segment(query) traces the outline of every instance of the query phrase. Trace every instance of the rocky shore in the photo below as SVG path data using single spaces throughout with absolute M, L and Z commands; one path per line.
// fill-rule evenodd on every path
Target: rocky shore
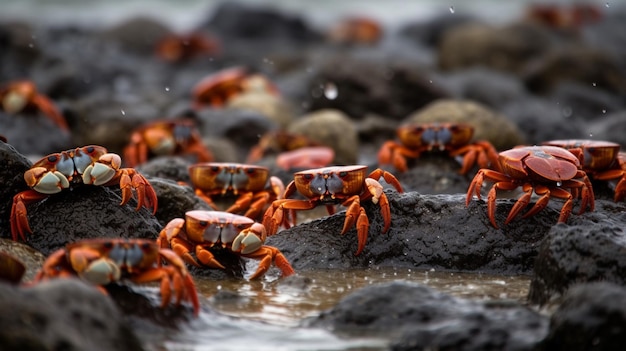
M 155 42 L 173 31 L 154 19 L 136 18 L 111 28 L 93 29 L 73 26 L 43 27 L 33 23 L 0 23 L 0 82 L 29 78 L 61 109 L 71 130 L 65 131 L 43 116 L 0 112 L 0 132 L 8 141 L 0 143 L 0 251 L 12 252 L 27 263 L 26 284 L 46 256 L 70 242 L 93 237 L 155 238 L 166 223 L 194 209 L 210 209 L 184 182 L 189 182 L 187 168 L 192 161 L 179 157 L 159 157 L 137 167 L 155 188 L 159 205 L 155 215 L 145 208 L 135 211 L 136 201 L 121 207 L 118 187 L 83 186 L 28 206 L 28 219 L 33 232 L 25 243 L 13 243 L 9 218 L 14 195 L 28 189 L 22 174 L 42 155 L 95 143 L 121 155 L 133 129 L 153 119 L 187 117 L 197 122 L 203 139 L 217 161 L 242 162 L 263 134 L 281 129 L 305 135 L 334 149 L 336 164 L 365 164 L 371 171 L 379 167 L 376 153 L 384 141 L 394 139 L 396 128 L 405 122 L 466 122 L 475 126 L 475 139 L 490 141 L 500 152 L 518 145 L 535 145 L 548 140 L 573 138 L 612 141 L 626 148 L 626 8 L 600 6 L 601 18 L 569 26 L 521 15 L 517 22 L 497 26 L 484 20 L 453 13 L 404 26 L 370 43 L 332 41 L 327 31 L 309 25 L 302 16 L 269 8 L 224 2 L 196 30 L 219 39 L 219 52 L 174 63 L 161 60 L 154 53 Z M 494 228 L 488 219 L 486 197 L 466 202 L 466 192 L 475 172 L 462 176 L 456 159 L 430 154 L 412 162 L 407 173 L 396 172 L 389 164 L 382 167 L 396 175 L 406 192 L 400 193 L 383 182 L 391 211 L 391 227 L 381 235 L 384 223 L 378 204 L 363 203 L 370 224 L 367 245 L 359 256 L 355 229 L 339 236 L 346 212 L 314 217 L 268 238 L 266 244 L 280 248 L 296 270 L 390 267 L 531 276 L 531 284 L 527 302 L 479 302 L 453 297 L 421 285 L 402 281 L 360 289 L 318 316 L 303 320 L 301 326 L 326 328 L 342 336 L 382 335 L 389 339 L 389 350 L 621 350 L 626 341 L 626 202 L 613 202 L 614 183 L 594 182 L 595 210 L 578 215 L 579 200 L 567 222 L 556 224 L 563 201 L 554 198 L 536 215 Z M 140 350 L 142 333 L 151 328 L 173 328 L 192 319 L 191 308 L 162 309 L 133 291 L 118 288 L 108 291 L 117 303 L 78 280 L 62 280 L 29 287 L 0 283 L 0 343 L 12 349 L 79 350 Z M 191 107 L 191 88 L 205 75 L 231 66 L 244 66 L 269 76 L 280 92 L 278 96 L 256 91 L 237 96 L 225 107 L 196 110 Z M 227 270 L 191 270 L 193 275 L 219 279 L 243 276 L 243 260 L 229 255 L 222 258 Z M 498 199 L 495 222 L 503 224 L 518 195 Z M 294 174 L 275 166 L 275 154 L 258 161 L 287 184 Z M 301 276 L 284 277 L 280 284 L 299 286 Z

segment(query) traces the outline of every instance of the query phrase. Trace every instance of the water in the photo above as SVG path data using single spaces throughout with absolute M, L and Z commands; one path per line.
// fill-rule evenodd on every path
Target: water
M 202 312 L 200 318 L 182 332 L 168 338 L 161 347 L 165 350 L 251 350 L 251 344 L 254 350 L 352 350 L 386 350 L 387 340 L 367 338 L 357 338 L 343 339 L 325 330 L 297 327 L 303 318 L 312 317 L 333 306 L 349 293 L 369 285 L 401 280 L 425 284 L 440 291 L 463 298 L 483 300 L 525 300 L 528 291 L 529 276 L 508 276 L 388 268 L 375 269 L 307 271 L 299 274 L 308 282 L 304 288 L 284 284 L 272 274 L 262 281 L 233 280 L 197 280 L 198 290 L 212 311 Z M 253 271 L 254 267 L 247 267 Z

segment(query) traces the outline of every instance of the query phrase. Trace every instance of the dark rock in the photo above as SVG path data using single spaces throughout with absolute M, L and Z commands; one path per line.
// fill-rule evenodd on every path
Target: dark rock
M 443 34 L 438 52 L 439 68 L 444 71 L 463 69 L 475 66 L 484 66 L 492 69 L 521 74 L 530 60 L 546 51 L 553 44 L 554 39 L 544 27 L 530 23 L 515 23 L 497 27 L 488 24 L 476 23 L 469 23 L 456 26 Z
M 339 235 L 345 219 L 345 212 L 313 220 L 282 231 L 268 238 L 266 243 L 279 248 L 289 260 L 296 271 L 333 268 L 402 267 L 502 274 L 531 274 L 541 240 L 556 223 L 561 204 L 557 201 L 549 203 L 548 207 L 536 215 L 526 219 L 519 219 L 499 229 L 492 228 L 488 218 L 485 201 L 472 200 L 466 209 L 464 195 L 422 195 L 416 192 L 400 194 L 392 190 L 385 190 L 391 209 L 391 226 L 387 234 L 381 234 L 383 221 L 379 206 L 368 202 L 362 203 L 370 222 L 368 241 L 360 256 L 354 256 L 357 248 L 356 229 L 351 229 L 343 236 Z M 502 225 L 515 200 L 499 199 L 496 214 L 496 222 Z
M 0 323 L 0 341 L 3 350 L 142 350 L 143 348 L 140 341 L 124 320 L 122 315 L 109 298 L 94 288 L 74 279 L 59 279 L 28 288 L 20 288 L 4 284 L 0 284 Z
M 323 61 L 309 82 L 310 100 L 307 104 L 310 111 L 329 108 L 341 110 L 352 118 L 361 119 L 367 115 L 373 113 L 395 120 L 400 120 L 404 118 L 410 113 L 437 99 L 444 98 L 449 95 L 441 88 L 434 85 L 428 77 L 430 74 L 425 69 L 417 67 L 413 64 L 390 62 L 386 59 L 382 60 L 352 58 L 345 55 L 335 55 Z M 336 96 L 324 94 L 330 83 L 336 91 Z
M 185 212 L 193 210 L 211 210 L 212 208 L 204 201 L 195 195 L 194 190 L 191 186 L 186 185 L 182 185 L 170 180 L 159 178 L 154 178 L 151 182 L 158 196 L 159 206 L 156 215 L 160 223 L 164 226 L 170 221 L 175 218 L 184 218 Z
M 578 216 L 574 216 L 569 220 L 568 225 L 557 225 L 552 227 L 540 246 L 528 297 L 531 302 L 539 304 L 545 304 L 556 299 L 566 292 L 569 287 L 581 282 L 606 281 L 626 286 L 626 257 L 622 254 L 626 248 L 626 235 L 623 224 L 626 220 L 626 205 L 605 200 L 596 200 L 596 211 L 586 215 L 584 220 Z
M 427 349 L 450 350 L 531 350 L 547 333 L 548 321 L 545 317 L 516 303 L 489 304 L 456 298 L 439 292 L 422 285 L 404 282 L 391 283 L 369 286 L 356 291 L 343 299 L 334 307 L 307 321 L 308 325 L 330 328 L 335 332 L 344 334 L 371 335 L 383 334 L 392 340 L 391 350 L 408 350 Z
M 102 31 L 101 35 L 102 39 L 111 41 L 118 44 L 124 50 L 128 52 L 139 53 L 148 56 L 154 55 L 157 42 L 172 32 L 169 28 L 159 21 L 149 17 L 136 17 L 125 21 L 117 25 Z
M 72 147 L 72 136 L 68 132 L 63 130 L 50 119 L 41 113 L 31 114 L 22 113 L 16 114 L 8 114 L 0 111 L 0 130 L 2 135 L 7 138 L 8 142 L 21 153 L 25 155 L 31 155 L 38 158 L 45 155 L 67 149 Z
M 32 281 L 35 275 L 41 268 L 45 260 L 45 256 L 31 247 L 21 242 L 17 242 L 9 239 L 0 238 L 0 252 L 8 254 L 19 260 L 25 267 L 25 271 L 21 281 L 24 282 L 28 282 Z M 2 267 L 3 271 L 6 267 Z
M 554 90 L 562 81 L 575 81 L 587 86 L 592 86 L 615 94 L 622 95 L 626 93 L 626 71 L 611 54 L 596 48 L 579 45 L 568 45 L 551 50 L 542 55 L 538 55 L 526 68 L 523 74 L 523 79 L 528 89 L 536 94 L 545 94 Z
M 626 290 L 623 285 L 619 286 L 608 282 L 597 282 L 599 283 L 581 284 L 573 287 L 568 291 L 559 307 L 550 318 L 550 332 L 537 350 L 560 350 L 577 351 L 600 350 L 605 351 L 622 350 L 626 342 Z
M 430 154 L 425 154 L 417 159 L 409 159 L 407 163 L 409 167 L 408 171 L 401 173 L 395 170 L 390 170 L 400 182 L 406 192 L 411 191 L 415 191 L 421 194 L 457 194 L 466 193 L 475 172 L 471 171 L 468 175 L 463 175 L 459 173 L 462 163 L 444 153 L 434 153 Z M 479 168 L 475 166 L 475 171 Z
M 88 238 L 139 238 L 156 239 L 160 230 L 161 226 L 149 209 L 143 207 L 136 211 L 136 200 L 132 200 L 126 205 L 120 206 L 121 196 L 118 189 L 107 187 L 85 185 L 53 195 L 38 203 L 27 206 L 29 223 L 34 233 L 26 236 L 28 244 L 47 255 L 69 243 Z

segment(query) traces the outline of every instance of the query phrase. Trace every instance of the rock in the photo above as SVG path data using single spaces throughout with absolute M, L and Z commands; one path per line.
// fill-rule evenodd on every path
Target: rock
M 563 81 L 575 81 L 587 86 L 594 86 L 600 89 L 619 95 L 626 94 L 626 76 L 622 67 L 612 55 L 604 51 L 583 45 L 572 45 L 557 48 L 538 56 L 528 66 L 523 74 L 523 79 L 529 91 L 539 94 L 545 94 L 551 92 Z
M 470 100 L 441 99 L 433 102 L 421 109 L 416 111 L 405 119 L 403 123 L 462 122 L 475 126 L 474 140 L 486 140 L 491 142 L 497 150 L 502 151 L 523 143 L 523 136 L 519 128 L 504 116 L 497 112 L 492 110 L 481 104 Z
M 441 41 L 445 34 L 447 32 L 458 26 L 479 22 L 480 20 L 471 15 L 463 14 L 455 14 L 453 17 L 448 14 L 439 14 L 441 15 L 436 15 L 432 18 L 402 25 L 399 31 L 399 35 L 408 39 L 412 42 L 425 45 L 436 48 L 440 45 Z
M 41 268 L 45 260 L 45 256 L 31 247 L 21 242 L 17 242 L 9 239 L 0 238 L 0 252 L 8 254 L 19 260 L 25 267 L 25 271 L 21 281 L 24 282 L 28 282 L 32 281 L 35 275 Z
M 281 128 L 285 128 L 294 118 L 292 108 L 287 101 L 276 95 L 261 91 L 250 91 L 235 96 L 227 101 L 227 107 L 238 109 L 247 109 L 259 112 L 275 123 Z
M 470 23 L 459 25 L 445 32 L 442 36 L 438 54 L 438 66 L 443 71 L 448 71 L 464 69 L 475 66 L 483 66 L 493 69 L 517 74 L 521 74 L 530 60 L 546 51 L 554 43 L 554 39 L 544 27 L 530 23 L 515 23 L 497 27 L 489 24 L 477 23 Z
M 596 282 L 598 283 L 580 284 L 572 287 L 566 294 L 562 302 L 550 318 L 550 331 L 537 350 L 552 350 L 556 351 L 563 350 L 574 351 L 601 350 L 605 351 L 622 350 L 626 340 L 626 290 L 623 285 L 618 285 L 607 282 Z
M 266 244 L 279 248 L 291 263 L 295 270 L 388 267 L 400 267 L 500 274 L 531 274 L 537 257 L 540 242 L 556 223 L 561 202 L 551 201 L 546 209 L 527 219 L 516 219 L 511 223 L 498 229 L 493 228 L 489 222 L 485 201 L 472 200 L 469 206 L 465 207 L 465 195 L 422 195 L 416 192 L 398 193 L 392 190 L 385 190 L 391 209 L 391 225 L 387 234 L 381 234 L 383 223 L 380 207 L 369 202 L 362 203 L 368 217 L 370 226 L 367 244 L 359 256 L 354 255 L 357 249 L 356 229 L 351 229 L 343 236 L 339 235 L 345 219 L 345 212 L 312 220 L 281 231 L 267 239 Z M 496 214 L 496 222 L 502 225 L 515 200 L 499 199 Z
M 20 153 L 38 158 L 48 154 L 67 149 L 72 148 L 72 136 L 66 131 L 60 128 L 50 119 L 41 113 L 33 114 L 17 113 L 19 114 L 8 114 L 0 111 L 0 127 L 1 133 L 13 147 L 15 147 Z
M 99 35 L 105 40 L 109 40 L 118 44 L 123 50 L 134 53 L 138 53 L 147 56 L 154 55 L 158 41 L 171 33 L 170 29 L 162 23 L 152 18 L 147 17 L 137 17 L 131 18 L 103 31 Z
M 5 143 L 0 141 L 0 164 L 5 165 L 0 168 L 0 183 L 4 185 L 0 189 L 0 231 L 3 237 L 10 237 L 10 224 L 9 220 L 14 196 L 18 193 L 28 188 L 24 179 L 23 174 L 31 167 L 32 163 L 15 149 L 11 144 Z
M 343 299 L 334 307 L 307 321 L 307 325 L 332 329 L 335 333 L 375 336 L 381 334 L 391 339 L 391 350 L 437 349 L 442 350 L 531 350 L 547 334 L 548 324 L 547 318 L 517 303 L 486 303 L 460 299 L 436 291 L 423 285 L 405 282 L 395 282 L 364 287 L 354 292 Z
M 307 137 L 313 141 L 332 148 L 335 153 L 335 164 L 348 165 L 355 164 L 358 158 L 359 148 L 358 137 L 356 127 L 349 117 L 340 111 L 331 109 L 326 109 L 310 113 L 300 117 L 287 127 L 287 132 Z
M 142 350 L 143 346 L 114 304 L 112 300 L 93 287 L 74 279 L 61 279 L 42 283 L 31 288 L 16 287 L 0 283 L 0 309 L 5 312 L 0 312 L 0 340 L 3 350 L 52 350 L 61 348 L 65 350 Z
M 410 113 L 437 99 L 449 96 L 443 89 L 433 84 L 429 77 L 430 73 L 425 69 L 417 67 L 413 63 L 401 62 L 395 62 L 388 58 L 378 59 L 366 59 L 354 58 L 344 55 L 335 55 L 321 62 L 315 74 L 310 78 L 308 102 L 309 110 L 314 111 L 322 109 L 336 109 L 342 111 L 352 118 L 361 119 L 370 114 L 378 114 L 392 120 L 398 121 L 404 118 Z
M 611 282 L 622 285 L 626 285 L 624 271 L 626 267 L 626 257 L 622 254 L 626 248 L 626 234 L 622 224 L 626 222 L 625 203 L 615 203 L 610 200 L 596 200 L 596 210 L 586 215 L 584 220 L 578 216 L 573 216 L 567 225 L 557 225 L 552 227 L 540 246 L 528 297 L 532 303 L 541 304 L 546 304 L 557 299 L 575 284 L 583 282 L 604 281 Z

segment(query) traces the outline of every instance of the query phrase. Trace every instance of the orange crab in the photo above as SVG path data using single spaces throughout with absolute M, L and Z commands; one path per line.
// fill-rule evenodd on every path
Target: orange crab
M 268 78 L 263 75 L 256 73 L 252 73 L 242 67 L 234 67 L 217 72 L 204 78 L 193 87 L 192 94 L 193 105 L 195 109 L 201 109 L 205 107 L 220 107 L 225 105 L 230 98 L 243 92 L 259 90 L 269 92 L 273 94 L 278 94 L 278 89 Z
M 257 162 L 268 154 L 279 154 L 285 152 L 292 151 L 306 147 L 317 147 L 322 145 L 306 136 L 301 134 L 290 133 L 284 130 L 277 130 L 268 132 L 262 136 L 257 144 L 250 149 L 246 162 L 252 163 Z
M 397 129 L 398 142 L 391 140 L 384 143 L 378 153 L 379 165 L 391 164 L 401 172 L 408 171 L 407 158 L 417 159 L 425 152 L 442 152 L 451 157 L 464 157 L 460 171 L 461 174 L 467 174 L 477 162 L 481 168 L 498 167 L 498 153 L 491 143 L 487 141 L 479 141 L 471 142 L 474 132 L 474 127 L 468 124 L 458 123 L 432 123 L 430 124 L 405 124 Z
M 261 224 L 247 217 L 220 211 L 211 211 L 195 210 L 186 212 L 185 219 L 177 218 L 170 221 L 160 233 L 157 241 L 161 248 L 171 248 L 189 264 L 199 267 L 206 266 L 214 268 L 225 269 L 223 265 L 216 260 L 210 249 L 214 247 L 218 248 L 227 249 L 243 257 L 260 260 L 259 266 L 249 279 L 253 280 L 262 276 L 268 271 L 272 262 L 281 270 L 284 277 L 295 273 L 291 265 L 283 254 L 275 247 L 264 245 L 266 238 L 266 228 Z M 196 259 L 192 256 L 190 252 L 195 252 Z
M 66 121 L 54 104 L 49 98 L 39 93 L 34 83 L 28 80 L 17 80 L 8 83 L 0 88 L 0 109 L 10 114 L 14 114 L 22 112 L 27 113 L 36 113 L 41 112 L 58 126 L 62 129 L 68 131 L 69 129 Z
M 236 200 L 224 211 L 237 214 L 242 214 L 255 220 L 265 208 L 267 204 L 280 197 L 284 190 L 284 184 L 279 178 L 269 175 L 269 169 L 261 166 L 233 163 L 208 162 L 210 163 L 198 163 L 189 167 L 190 178 L 196 194 L 206 202 L 214 209 L 219 209 L 214 200 L 218 198 L 225 199 L 233 196 Z
M 155 51 L 157 56 L 162 59 L 169 62 L 182 62 L 198 56 L 216 54 L 219 50 L 219 44 L 216 39 L 207 35 L 197 32 L 194 32 L 180 35 L 176 34 L 171 34 L 164 37 L 157 43 Z
M 48 155 L 33 164 L 31 168 L 24 173 L 26 184 L 31 188 L 14 195 L 10 218 L 12 238 L 17 241 L 18 235 L 25 241 L 25 232 L 32 233 L 28 222 L 26 206 L 69 188 L 83 184 L 107 186 L 118 185 L 122 192 L 122 199 L 120 206 L 125 204 L 131 199 L 134 189 L 137 199 L 137 211 L 143 206 L 154 209 L 152 213 L 156 213 L 157 205 L 157 196 L 151 185 L 142 175 L 132 168 L 121 168 L 121 159 L 117 154 L 109 153 L 105 147 L 94 145 L 90 145 Z
M 354 16 L 344 18 L 330 28 L 327 35 L 330 41 L 342 44 L 365 44 L 372 45 L 377 43 L 381 40 L 384 31 L 381 24 L 377 21 L 375 19 L 361 16 Z
M 146 162 L 151 156 L 178 155 L 195 155 L 195 162 L 208 162 L 213 160 L 213 155 L 203 143 L 195 124 L 192 120 L 184 119 L 182 120 L 166 120 L 154 121 L 141 126 L 132 133 L 129 144 L 124 149 L 124 162 L 129 168 Z
M 79 277 L 87 282 L 98 286 L 103 293 L 107 293 L 103 286 L 112 283 L 127 279 L 134 283 L 160 282 L 160 290 L 162 302 L 161 307 L 164 308 L 173 300 L 178 306 L 184 299 L 192 304 L 195 316 L 199 313 L 199 301 L 194 281 L 188 272 L 182 259 L 171 250 L 160 248 L 155 241 L 143 239 L 99 239 L 87 239 L 67 245 L 51 254 L 46 260 L 34 279 L 34 283 L 56 278 Z M 163 265 L 161 261 L 165 261 L 168 265 Z
M 281 153 L 276 157 L 276 165 L 281 168 L 287 171 L 298 168 L 302 169 L 305 168 L 319 168 L 327 166 L 334 160 L 335 154 L 332 148 L 324 146 L 318 146 L 316 147 L 305 147 L 294 150 Z
M 268 230 L 269 235 L 275 234 L 281 225 L 289 226 L 286 217 L 293 217 L 295 225 L 295 210 L 307 210 L 323 204 L 330 215 L 334 213 L 336 204 L 341 204 L 347 208 L 344 225 L 340 235 L 344 234 L 356 224 L 358 239 L 358 248 L 355 255 L 359 255 L 364 248 L 367 240 L 369 228 L 369 220 L 360 202 L 369 200 L 380 206 L 384 221 L 384 227 L 381 233 L 386 233 L 390 226 L 391 215 L 390 208 L 387 198 L 383 191 L 383 187 L 378 181 L 381 177 L 399 192 L 404 192 L 395 175 L 377 168 L 367 176 L 367 166 L 359 165 L 320 168 L 302 171 L 294 173 L 294 180 L 288 185 L 284 195 L 284 199 L 275 200 L 265 212 L 263 222 Z M 297 191 L 308 200 L 288 199 Z M 286 209 L 293 215 L 285 214 Z
M 562 147 L 569 150 L 578 156 L 582 168 L 591 179 L 595 180 L 608 181 L 619 180 L 614 191 L 614 202 L 623 201 L 626 196 L 626 153 L 620 151 L 620 145 L 614 142 L 579 139 L 570 139 L 568 140 L 555 140 L 542 143 L 548 145 Z
M 498 228 L 495 217 L 497 190 L 513 190 L 521 186 L 524 192 L 511 209 L 505 223 L 507 224 L 524 208 L 529 204 L 533 192 L 540 196 L 533 207 L 521 217 L 525 218 L 534 215 L 546 207 L 550 198 L 554 197 L 566 200 L 561 210 L 558 222 L 565 222 L 572 211 L 573 199 L 580 195 L 582 201 L 579 215 L 589 207 L 592 212 L 594 208 L 594 196 L 592 186 L 586 173 L 581 169 L 578 158 L 570 152 L 562 148 L 553 146 L 526 146 L 503 151 L 499 155 L 499 161 L 502 172 L 486 169 L 480 169 L 477 173 L 469 186 L 466 198 L 466 207 L 474 195 L 481 199 L 481 188 L 484 180 L 494 182 L 488 194 L 488 214 L 493 227 Z

